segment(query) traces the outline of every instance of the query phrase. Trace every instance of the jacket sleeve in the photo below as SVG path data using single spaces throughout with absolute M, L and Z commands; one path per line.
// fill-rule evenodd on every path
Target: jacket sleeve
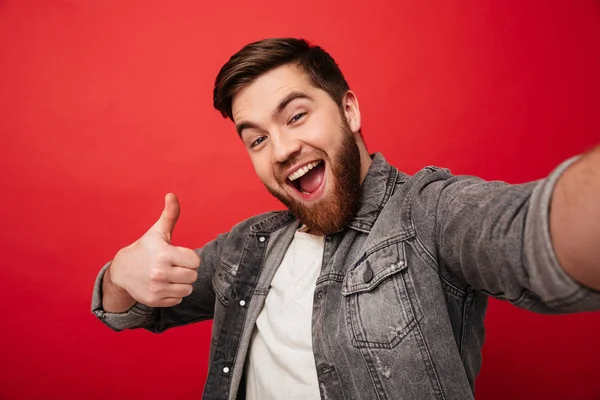
M 430 173 L 423 177 L 413 200 L 413 222 L 422 217 L 431 221 L 429 231 L 439 267 L 447 270 L 466 286 L 498 298 L 507 300 L 520 307 L 542 313 L 564 313 L 600 310 L 600 293 L 582 285 L 571 279 L 560 265 L 553 247 L 549 227 L 549 214 L 552 194 L 558 178 L 576 158 L 563 163 L 544 179 L 514 186 L 503 182 L 489 182 L 472 176 L 452 176 L 448 170 L 432 168 Z
M 228 234 L 221 234 L 215 239 L 196 251 L 199 255 L 201 261 L 198 270 L 198 277 L 193 286 L 193 292 L 183 299 L 181 303 L 172 307 L 152 308 L 137 302 L 128 312 L 114 313 L 104 311 L 102 307 L 102 280 L 110 262 L 102 267 L 96 278 L 93 290 L 91 309 L 93 314 L 102 322 L 114 331 L 142 328 L 157 333 L 163 332 L 167 329 L 213 318 L 215 295 L 212 285 L 213 275 L 219 264 L 222 245 Z

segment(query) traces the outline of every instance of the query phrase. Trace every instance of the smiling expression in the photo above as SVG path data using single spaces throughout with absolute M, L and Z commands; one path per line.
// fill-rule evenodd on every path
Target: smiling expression
M 245 146 L 258 176 L 270 192 L 286 205 L 295 215 L 315 233 L 326 234 L 341 230 L 349 221 L 357 210 L 360 194 L 360 185 L 369 167 L 368 162 L 362 162 L 366 149 L 357 145 L 360 126 L 360 115 L 356 98 L 352 92 L 347 93 L 340 106 L 323 90 L 313 85 L 307 75 L 297 66 L 288 64 L 274 69 L 260 76 L 237 93 L 232 102 L 232 112 L 237 131 Z

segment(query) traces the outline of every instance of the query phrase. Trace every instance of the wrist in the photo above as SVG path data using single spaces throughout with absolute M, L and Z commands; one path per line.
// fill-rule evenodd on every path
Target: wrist
M 102 290 L 103 293 L 102 298 L 103 311 L 119 313 L 128 311 L 137 301 L 131 296 L 127 290 L 112 281 L 111 275 L 113 267 L 111 263 L 105 272 Z
M 111 292 L 115 294 L 120 295 L 128 294 L 127 290 L 122 287 L 116 283 L 113 279 L 113 266 L 114 265 L 110 264 L 105 272 L 104 282 L 106 287 L 109 287 Z

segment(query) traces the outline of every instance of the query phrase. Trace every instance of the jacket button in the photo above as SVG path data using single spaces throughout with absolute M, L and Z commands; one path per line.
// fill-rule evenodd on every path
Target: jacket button
M 228 367 L 224 367 L 223 369 L 223 373 L 228 374 L 230 370 Z
M 373 276 L 373 271 L 368 263 L 367 266 L 363 274 L 363 282 L 366 283 L 370 282 L 372 280 Z
M 264 236 L 260 236 L 259 239 L 260 242 L 265 242 L 265 240 L 266 240 Z

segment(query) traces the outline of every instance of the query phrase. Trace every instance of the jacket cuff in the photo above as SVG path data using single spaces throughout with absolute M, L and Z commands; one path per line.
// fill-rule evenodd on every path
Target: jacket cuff
M 153 309 L 140 303 L 135 303 L 128 311 L 121 313 L 106 312 L 102 306 L 102 284 L 104 275 L 110 265 L 110 261 L 101 268 L 96 278 L 94 285 L 92 298 L 91 309 L 92 313 L 103 323 L 111 329 L 118 332 L 127 329 L 143 328 L 151 325 L 153 320 Z
M 534 189 L 529 207 L 525 233 L 524 247 L 530 282 L 533 292 L 540 296 L 549 307 L 561 312 L 574 312 L 600 310 L 600 293 L 577 282 L 571 278 L 560 264 L 551 240 L 550 227 L 550 212 L 552 196 L 555 187 L 560 177 L 581 156 L 576 156 L 562 163 L 545 179 Z

